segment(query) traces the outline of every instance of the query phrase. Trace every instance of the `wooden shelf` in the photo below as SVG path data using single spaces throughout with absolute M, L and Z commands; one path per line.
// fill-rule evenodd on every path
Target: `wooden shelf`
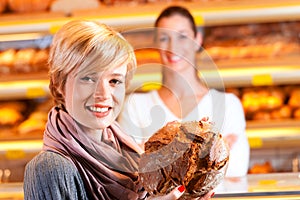
M 74 11 L 70 16 L 66 16 L 62 13 L 56 13 L 48 12 L 28 14 L 0 14 L 0 34 L 6 34 L 32 32 L 54 32 L 63 24 L 72 19 L 89 19 L 98 20 L 112 26 L 126 29 L 134 27 L 148 27 L 153 25 L 155 19 L 160 11 L 165 7 L 172 4 L 182 5 L 190 9 L 194 16 L 198 25 L 203 25 L 208 26 L 215 25 L 236 24 L 253 22 L 264 22 L 285 21 L 296 20 L 300 19 L 300 2 L 297 0 L 286 0 L 283 2 L 279 0 L 266 0 L 262 1 L 258 0 L 253 0 L 250 2 L 247 0 L 225 0 L 221 1 L 206 1 L 184 2 L 162 3 L 151 3 L 136 5 L 121 5 L 109 6 L 101 5 L 100 8 L 92 10 Z

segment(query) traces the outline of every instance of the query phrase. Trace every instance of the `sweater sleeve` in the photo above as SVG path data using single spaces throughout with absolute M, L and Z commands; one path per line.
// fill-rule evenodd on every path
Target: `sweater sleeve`
M 26 165 L 24 177 L 24 199 L 27 200 L 77 200 L 88 199 L 85 190 L 83 182 L 79 173 L 74 164 L 70 161 L 58 154 L 53 152 L 42 152 L 35 157 Z

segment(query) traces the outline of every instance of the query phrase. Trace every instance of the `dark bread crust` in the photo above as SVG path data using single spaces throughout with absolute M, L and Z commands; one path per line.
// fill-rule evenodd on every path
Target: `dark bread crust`
M 166 194 L 179 185 L 185 185 L 186 191 L 181 199 L 188 199 L 202 196 L 217 186 L 224 177 L 226 172 L 229 155 L 229 150 L 221 135 L 212 130 L 212 124 L 208 121 L 197 121 L 185 122 L 181 123 L 176 121 L 169 123 L 154 134 L 145 144 L 145 152 L 141 157 L 139 173 L 141 182 L 147 192 L 152 195 L 162 195 Z

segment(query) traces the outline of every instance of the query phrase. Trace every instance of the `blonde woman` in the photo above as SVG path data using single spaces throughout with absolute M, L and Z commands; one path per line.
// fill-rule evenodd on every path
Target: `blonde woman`
M 138 169 L 139 156 L 142 152 L 138 145 L 126 134 L 120 128 L 115 120 L 119 113 L 124 100 L 126 86 L 131 78 L 136 66 L 136 61 L 133 49 L 125 39 L 117 32 L 105 25 L 97 22 L 96 21 L 72 21 L 63 26 L 53 38 L 49 59 L 50 90 L 56 105 L 50 110 L 43 140 L 43 150 L 27 164 L 24 177 L 24 195 L 26 200 L 43 200 L 52 199 L 57 200 L 68 199 L 72 200 L 81 199 L 104 200 L 117 199 L 121 200 L 154 199 L 177 199 L 184 193 L 184 186 L 179 186 L 167 195 L 162 197 L 149 197 L 139 184 Z

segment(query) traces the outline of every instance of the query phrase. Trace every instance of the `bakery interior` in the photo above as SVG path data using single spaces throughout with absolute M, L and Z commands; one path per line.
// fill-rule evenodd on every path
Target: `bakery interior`
M 52 37 L 61 25 L 72 19 L 84 18 L 98 20 L 114 27 L 122 32 L 135 48 L 139 66 L 130 88 L 139 88 L 140 92 L 145 92 L 158 86 L 161 78 L 159 66 L 158 52 L 152 48 L 152 35 L 151 28 L 155 18 L 163 7 L 172 4 L 180 4 L 190 9 L 204 35 L 204 50 L 199 53 L 199 63 L 204 63 L 199 72 L 209 86 L 231 92 L 239 97 L 243 105 L 247 122 L 247 134 L 250 146 L 250 164 L 247 177 L 236 179 L 224 180 L 221 191 L 215 195 L 214 199 L 300 199 L 300 95 L 300 2 L 296 0 L 250 0 L 107 0 L 90 0 L 85 2 L 68 0 L 0 0 L 0 199 L 23 199 L 22 188 L 24 168 L 27 162 L 41 150 L 43 133 L 48 111 L 51 107 L 52 103 L 48 88 L 47 63 L 48 52 Z

